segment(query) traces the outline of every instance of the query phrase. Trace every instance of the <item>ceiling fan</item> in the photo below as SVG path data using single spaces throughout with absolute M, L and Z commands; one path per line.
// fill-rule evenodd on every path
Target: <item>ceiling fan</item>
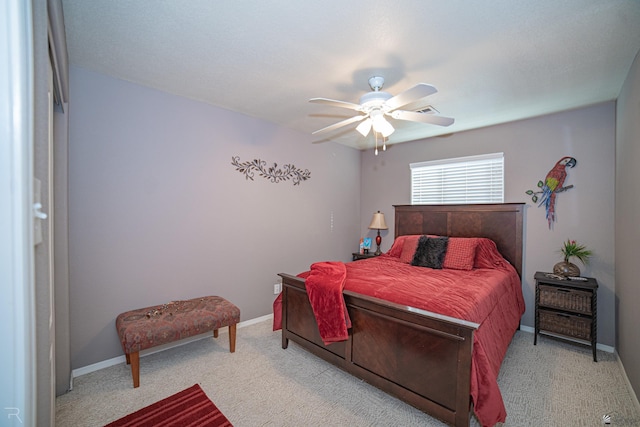
M 392 134 L 396 129 L 386 120 L 385 116 L 395 119 L 432 124 L 443 126 L 448 126 L 454 123 L 454 119 L 435 115 L 436 110 L 432 107 L 425 104 L 422 99 L 437 92 L 436 87 L 424 83 L 420 83 L 395 96 L 381 90 L 384 83 L 384 77 L 373 76 L 368 81 L 372 90 L 361 97 L 358 104 L 324 98 L 311 98 L 309 102 L 322 104 L 354 110 L 362 114 L 347 119 L 313 132 L 315 134 L 331 131 L 350 124 L 362 121 L 355 129 L 364 136 L 367 136 L 372 128 L 375 133 L 380 134 L 385 138 Z

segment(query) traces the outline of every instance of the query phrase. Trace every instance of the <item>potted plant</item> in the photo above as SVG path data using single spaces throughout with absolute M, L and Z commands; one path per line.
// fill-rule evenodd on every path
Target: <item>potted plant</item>
M 590 249 L 587 249 L 585 245 L 579 244 L 574 240 L 568 240 L 562 244 L 560 251 L 563 255 L 563 261 L 556 264 L 553 269 L 555 274 L 561 275 L 567 277 L 573 277 L 580 276 L 580 271 L 579 267 L 571 262 L 571 258 L 577 258 L 583 265 L 587 265 L 593 253 Z

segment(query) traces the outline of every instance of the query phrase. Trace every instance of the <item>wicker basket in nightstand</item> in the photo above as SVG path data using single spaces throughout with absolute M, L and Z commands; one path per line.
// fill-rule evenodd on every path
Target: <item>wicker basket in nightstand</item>
M 596 279 L 588 278 L 584 281 L 578 281 L 566 279 L 560 280 L 549 276 L 549 273 L 537 272 L 534 277 L 536 282 L 535 305 L 535 325 L 534 346 L 537 342 L 537 337 L 540 332 L 547 332 L 553 335 L 558 335 L 574 339 L 588 341 L 592 347 L 594 361 L 597 361 L 596 353 L 597 333 L 597 291 L 598 285 Z
M 569 287 L 560 287 L 557 285 L 539 284 L 539 305 L 549 307 L 590 315 L 592 314 L 592 291 L 576 289 Z
M 591 319 L 585 319 L 585 318 L 564 313 L 539 309 L 539 330 L 551 332 L 579 339 L 590 341 L 591 339 L 591 327 L 592 323 Z

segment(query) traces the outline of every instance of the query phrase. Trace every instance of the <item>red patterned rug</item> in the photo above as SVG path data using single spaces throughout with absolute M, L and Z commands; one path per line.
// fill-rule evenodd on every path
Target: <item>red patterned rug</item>
M 203 391 L 199 385 L 195 385 L 189 388 L 126 416 L 109 424 L 104 427 L 128 427 L 165 426 L 214 427 L 232 427 L 232 425 Z

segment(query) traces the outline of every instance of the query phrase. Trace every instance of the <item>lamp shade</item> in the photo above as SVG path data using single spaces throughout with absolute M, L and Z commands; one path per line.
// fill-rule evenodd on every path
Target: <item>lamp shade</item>
M 360 123 L 356 128 L 356 129 L 362 136 L 366 137 L 370 131 L 372 126 L 372 122 L 371 119 L 367 118 L 367 119 Z
M 372 220 L 368 228 L 371 229 L 385 230 L 389 228 L 388 227 L 385 221 L 385 219 L 384 214 L 379 211 L 376 213 L 374 213 Z

